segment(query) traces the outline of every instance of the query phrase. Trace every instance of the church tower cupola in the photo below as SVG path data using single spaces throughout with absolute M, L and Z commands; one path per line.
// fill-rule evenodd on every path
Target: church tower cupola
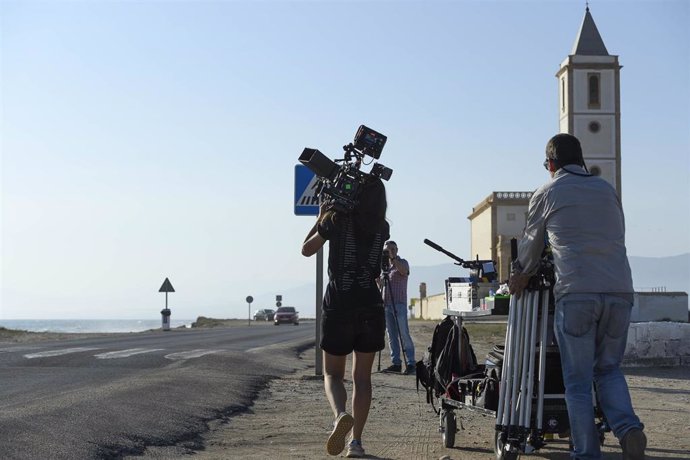
M 621 149 L 620 116 L 620 67 L 617 56 L 609 54 L 588 7 L 587 7 L 580 29 L 570 54 L 561 64 L 556 76 L 559 83 L 559 132 L 574 134 L 580 140 L 586 164 L 592 174 L 599 175 L 610 183 L 621 196 Z

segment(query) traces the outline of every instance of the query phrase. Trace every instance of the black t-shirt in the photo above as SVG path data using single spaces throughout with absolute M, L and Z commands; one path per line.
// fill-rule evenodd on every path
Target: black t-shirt
M 323 309 L 328 310 L 343 308 L 363 308 L 382 304 L 382 298 L 375 280 L 380 276 L 382 251 L 384 243 L 389 237 L 389 226 L 387 221 L 382 230 L 374 234 L 367 234 L 357 229 L 350 215 L 342 215 L 337 218 L 335 223 L 330 219 L 321 222 L 317 228 L 319 234 L 329 241 L 329 250 L 328 267 L 329 281 L 324 298 Z

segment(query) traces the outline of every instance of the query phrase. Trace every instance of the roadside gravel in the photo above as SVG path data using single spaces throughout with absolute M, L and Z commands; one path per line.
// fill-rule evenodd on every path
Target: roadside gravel
M 333 418 L 324 395 L 322 378 L 314 375 L 314 349 L 310 348 L 300 356 L 307 367 L 285 377 L 274 380 L 261 393 L 249 411 L 212 427 L 205 439 L 205 450 L 195 453 L 194 457 L 205 459 L 320 459 L 328 457 L 324 448 Z M 462 429 L 457 433 L 455 447 L 450 449 L 444 447 L 438 429 L 438 418 L 425 400 L 424 392 L 417 393 L 414 376 L 375 373 L 373 377 L 374 399 L 362 442 L 370 459 L 427 459 L 484 460 L 494 458 L 493 447 L 494 420 L 466 410 L 457 411 Z M 649 440 L 648 459 L 690 459 L 690 368 L 629 368 L 625 370 L 636 409 L 644 422 Z M 436 322 L 411 321 L 410 326 L 416 346 L 416 355 L 419 360 L 430 342 Z M 468 325 L 477 357 L 481 360 L 494 344 L 504 340 L 499 332 L 486 330 L 473 334 L 473 325 Z M 530 457 L 569 460 L 567 440 L 557 440 Z M 610 433 L 605 439 L 604 460 L 620 459 L 620 449 L 615 438 Z M 381 369 L 390 364 L 386 350 L 382 354 Z M 351 396 L 350 381 L 346 385 Z

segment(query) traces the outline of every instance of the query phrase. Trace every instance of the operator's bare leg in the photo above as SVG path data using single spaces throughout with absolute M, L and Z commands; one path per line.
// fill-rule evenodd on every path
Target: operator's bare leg
M 352 414 L 354 418 L 353 435 L 353 439 L 361 441 L 362 431 L 367 420 L 372 398 L 371 370 L 376 353 L 365 353 L 354 351 L 352 374 L 353 385 Z
M 323 353 L 324 381 L 325 392 L 335 417 L 338 417 L 339 413 L 345 412 L 346 407 L 347 395 L 344 384 L 344 376 L 346 360 L 347 356 L 339 356 L 330 354 L 324 351 Z

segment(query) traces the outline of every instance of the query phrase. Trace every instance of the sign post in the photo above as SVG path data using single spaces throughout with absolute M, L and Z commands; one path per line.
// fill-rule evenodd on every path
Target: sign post
M 309 168 L 303 165 L 295 165 L 295 183 L 294 214 L 300 216 L 304 215 L 311 216 L 318 216 L 319 212 L 319 198 L 317 193 L 318 183 L 318 178 Z M 323 247 L 316 253 L 316 294 L 315 311 L 316 315 L 315 330 L 316 343 L 315 348 L 315 375 L 323 375 L 322 352 L 320 348 L 321 324 L 321 311 L 323 296 Z
M 252 296 L 250 295 L 251 296 L 247 296 L 246 299 L 245 299 L 248 304 L 248 326 L 251 326 L 251 304 L 253 301 L 254 300 Z
M 320 347 L 321 335 L 321 323 L 323 295 L 323 247 L 317 251 L 316 268 L 316 319 L 315 344 L 315 375 L 323 375 L 322 351 Z
M 162 319 L 162 331 L 170 331 L 170 320 L 171 312 L 168 306 L 168 292 L 175 292 L 174 288 L 168 278 L 166 277 L 162 285 L 159 290 L 159 292 L 165 292 L 165 308 L 161 311 Z

